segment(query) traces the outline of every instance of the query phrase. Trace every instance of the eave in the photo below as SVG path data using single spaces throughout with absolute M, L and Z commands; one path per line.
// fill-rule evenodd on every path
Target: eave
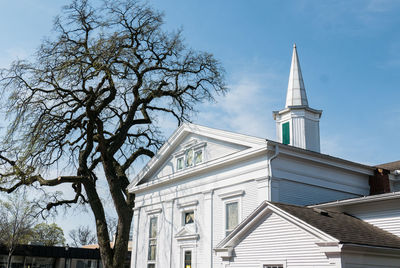
M 387 193 L 381 194 L 361 197 L 349 199 L 333 201 L 333 202 L 324 203 L 308 206 L 310 207 L 323 208 L 334 207 L 357 204 L 373 202 L 389 200 L 398 199 L 400 199 L 400 191 L 398 192 Z

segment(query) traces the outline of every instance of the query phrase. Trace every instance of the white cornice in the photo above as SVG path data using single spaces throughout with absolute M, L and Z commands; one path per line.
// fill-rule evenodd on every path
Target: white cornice
M 245 191 L 243 190 L 236 190 L 238 191 L 233 191 L 225 193 L 219 194 L 218 196 L 222 199 L 226 199 L 235 197 L 244 195 Z
M 196 134 L 211 138 L 240 145 L 251 148 L 265 146 L 266 141 L 264 139 L 246 135 L 210 128 L 193 124 L 185 123 L 180 126 L 171 136 L 164 144 L 157 153 L 146 165 L 134 178 L 128 187 L 128 190 L 132 189 L 144 176 L 153 172 L 170 156 L 172 151 L 179 143 L 182 140 L 190 133 Z
M 209 162 L 200 164 L 192 168 L 184 170 L 165 176 L 154 181 L 150 181 L 140 185 L 137 185 L 129 189 L 129 192 L 134 193 L 143 189 L 150 189 L 168 183 L 186 178 L 208 170 L 209 171 L 227 165 L 229 165 L 235 162 L 244 160 L 266 152 L 268 147 L 264 147 L 247 149 L 230 155 L 225 156 Z
M 195 201 L 191 201 L 182 203 L 178 203 L 177 206 L 179 209 L 189 207 L 193 207 L 198 205 L 198 200 L 193 200 Z
M 325 165 L 332 166 L 346 170 L 349 170 L 354 172 L 363 174 L 368 175 L 374 175 L 374 167 L 336 157 L 296 147 L 279 143 L 271 140 L 267 140 L 267 144 L 269 145 L 270 150 L 274 151 L 275 145 L 278 145 L 280 149 L 280 154 L 283 154 L 298 158 L 307 160 L 311 161 Z
M 281 154 L 289 155 L 294 157 L 311 161 L 367 175 L 373 175 L 373 167 L 331 156 L 282 144 L 277 142 L 240 134 L 214 129 L 192 124 L 184 124 L 174 132 L 166 143 L 160 149 L 156 156 L 154 156 L 132 181 L 128 188 L 131 193 L 138 189 L 142 189 L 146 187 L 155 184 L 151 182 L 141 185 L 137 185 L 139 181 L 146 176 L 151 176 L 167 158 L 171 156 L 171 153 L 178 144 L 182 140 L 190 133 L 191 133 L 242 145 L 250 148 L 237 153 L 208 162 L 199 165 L 189 169 L 180 171 L 166 177 L 156 180 L 163 184 L 166 180 L 180 178 L 200 172 L 202 172 L 209 168 L 214 168 L 249 156 L 260 151 L 267 151 L 266 146 L 273 153 L 275 145 L 279 145 L 281 149 Z
M 149 215 L 154 214 L 158 214 L 162 212 L 162 209 L 161 208 L 158 208 L 154 209 L 150 209 L 146 210 L 146 213 Z

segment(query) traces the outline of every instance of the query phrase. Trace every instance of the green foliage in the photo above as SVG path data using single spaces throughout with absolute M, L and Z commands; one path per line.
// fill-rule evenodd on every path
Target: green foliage
M 64 233 L 61 227 L 54 223 L 50 224 L 44 223 L 39 223 L 33 227 L 31 234 L 30 242 L 35 243 L 42 244 L 46 246 L 64 246 L 66 241 L 64 237 Z

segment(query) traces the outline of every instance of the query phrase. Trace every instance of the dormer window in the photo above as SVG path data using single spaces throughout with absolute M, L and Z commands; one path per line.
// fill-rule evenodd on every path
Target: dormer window
M 176 170 L 178 171 L 195 166 L 199 164 L 204 162 L 204 149 L 206 145 L 206 143 L 205 142 L 199 143 L 197 141 L 193 141 L 182 147 L 186 148 L 185 149 L 179 152 L 175 153 L 176 163 Z

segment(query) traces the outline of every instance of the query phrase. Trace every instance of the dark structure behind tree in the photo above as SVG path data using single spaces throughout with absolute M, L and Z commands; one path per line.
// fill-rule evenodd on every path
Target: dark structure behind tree
M 40 264 L 41 268 L 65 268 L 65 264 L 67 268 L 98 268 L 102 267 L 99 249 L 94 249 L 67 247 L 46 246 L 30 245 L 17 245 L 14 255 L 14 259 L 19 259 L 13 261 L 13 267 L 18 268 L 23 268 L 34 267 Z M 1 245 L 0 246 L 0 268 L 4 268 L 4 259 L 8 253 L 7 248 Z M 130 254 L 128 254 L 124 262 L 122 267 L 130 268 Z M 67 258 L 69 260 L 65 262 Z M 39 259 L 40 263 L 37 262 Z
M 0 190 L 9 193 L 24 185 L 44 188 L 70 183 L 74 192 L 73 196 L 65 197 L 53 192 L 43 199 L 42 209 L 49 211 L 59 206 L 85 203 L 91 208 L 96 222 L 98 242 L 104 267 L 121 268 L 126 257 L 129 234 L 135 202 L 135 195 L 127 192 L 129 170 L 135 162 L 143 157 L 152 157 L 163 142 L 160 126 L 166 118 L 175 118 L 178 124 L 189 120 L 197 103 L 214 100 L 215 94 L 222 94 L 226 91 L 223 68 L 211 54 L 192 50 L 184 45 L 180 32 L 166 32 L 162 30 L 163 21 L 162 14 L 136 0 L 106 1 L 99 7 L 85 0 L 74 0 L 55 21 L 55 37 L 44 41 L 36 53 L 34 62 L 17 61 L 7 70 L 1 71 L 0 86 L 4 95 L 2 106 L 8 116 L 8 130 L 2 141 L 3 146 L 0 150 L 1 180 Z M 112 201 L 118 220 L 114 248 L 110 247 L 110 239 L 103 199 L 104 194 L 98 191 L 99 181 L 105 178 Z M 45 179 L 42 171 L 59 167 L 64 163 L 69 173 L 54 179 Z

